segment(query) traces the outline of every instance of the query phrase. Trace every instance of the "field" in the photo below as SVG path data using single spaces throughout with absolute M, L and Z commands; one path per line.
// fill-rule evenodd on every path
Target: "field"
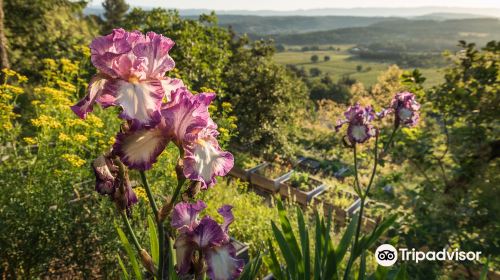
M 349 75 L 362 83 L 367 87 L 376 83 L 378 76 L 394 63 L 360 59 L 347 52 L 349 45 L 334 46 L 341 50 L 330 50 L 308 51 L 303 52 L 294 47 L 288 49 L 284 52 L 280 52 L 275 54 L 274 58 L 276 62 L 283 65 L 292 64 L 299 67 L 303 67 L 308 71 L 312 68 L 317 68 L 321 70 L 322 76 L 326 73 L 335 81 L 345 75 Z M 443 74 L 439 68 L 422 68 L 421 71 L 427 79 L 424 85 L 430 87 L 436 85 L 442 81 Z M 319 55 L 319 61 L 315 63 L 311 63 L 311 56 Z M 362 71 L 357 71 L 357 65 L 362 65 Z M 330 57 L 330 61 L 324 61 L 325 55 Z

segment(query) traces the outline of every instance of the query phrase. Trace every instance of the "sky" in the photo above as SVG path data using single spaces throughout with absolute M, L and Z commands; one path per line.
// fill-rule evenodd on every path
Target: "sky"
M 500 0 L 398 0 L 302 0 L 126 0 L 131 6 L 154 7 L 163 7 L 181 9 L 201 9 L 224 10 L 278 10 L 285 11 L 305 9 L 332 8 L 380 7 L 417 7 L 428 6 L 451 7 L 488 8 L 500 8 Z M 92 6 L 100 5 L 103 0 L 92 0 Z

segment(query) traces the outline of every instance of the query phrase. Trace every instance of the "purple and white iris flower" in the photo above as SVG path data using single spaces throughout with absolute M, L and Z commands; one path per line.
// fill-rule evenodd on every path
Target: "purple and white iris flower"
M 397 126 L 402 125 L 406 126 L 411 127 L 416 125 L 419 119 L 419 114 L 420 104 L 416 100 L 414 94 L 409 92 L 400 92 L 395 95 L 391 102 L 389 110 L 395 113 L 395 122 Z
M 353 105 L 355 106 L 351 106 L 344 112 L 345 119 L 338 121 L 336 126 L 334 127 L 337 132 L 344 124 L 348 124 L 348 129 L 347 134 L 349 141 L 353 144 L 358 143 L 362 143 L 366 142 L 369 138 L 376 135 L 376 130 L 370 123 L 375 117 L 374 109 L 370 106 L 363 107 L 358 104 Z
M 221 280 L 236 279 L 243 270 L 244 262 L 236 258 L 236 254 L 234 246 L 230 242 L 228 231 L 229 225 L 233 222 L 234 218 L 231 210 L 232 206 L 226 205 L 217 210 L 223 216 L 224 220 L 222 225 L 219 224 L 209 216 L 206 216 L 199 221 L 199 213 L 206 208 L 206 204 L 202 200 L 192 204 L 184 202 L 177 204 L 173 209 L 171 225 L 180 233 L 175 242 L 174 247 L 176 251 L 177 261 L 176 269 L 179 274 L 183 275 L 195 272 L 196 267 L 200 267 L 200 262 L 206 262 L 207 266 L 207 273 L 210 278 L 214 280 Z
M 161 104 L 164 97 L 168 97 L 172 91 L 183 85 L 181 80 L 164 77 L 165 73 L 173 69 L 175 65 L 174 61 L 169 55 L 169 51 L 175 44 L 170 38 L 151 32 L 144 35 L 138 31 L 128 32 L 122 29 L 115 29 L 111 34 L 95 38 L 90 46 L 92 63 L 100 72 L 89 82 L 88 95 L 71 108 L 80 118 L 85 118 L 88 112 L 92 112 L 95 101 L 104 107 L 115 106 L 120 106 L 123 110 L 120 116 L 124 119 L 129 120 L 136 126 L 142 126 L 154 124 L 159 121 Z
M 81 118 L 85 118 L 87 114 L 92 111 L 94 103 L 99 103 L 102 107 L 119 106 L 123 109 L 120 117 L 128 121 L 128 129 L 119 133 L 113 146 L 113 154 L 118 156 L 123 163 L 132 169 L 145 170 L 150 169 L 170 141 L 174 142 L 183 152 L 185 177 L 202 183 L 202 190 L 215 184 L 215 176 L 225 176 L 233 166 L 233 157 L 230 153 L 221 150 L 216 139 L 217 134 L 217 124 L 209 117 L 208 106 L 215 97 L 215 93 L 202 93 L 194 95 L 189 92 L 181 80 L 164 77 L 166 72 L 173 69 L 175 64 L 169 53 L 174 44 L 173 40 L 150 31 L 145 35 L 137 31 L 129 32 L 122 29 L 115 29 L 111 34 L 96 38 L 91 44 L 91 61 L 100 72 L 90 82 L 87 96 L 70 108 Z
M 95 188 L 98 193 L 109 196 L 112 201 L 114 201 L 120 210 L 125 210 L 129 211 L 132 205 L 138 202 L 137 197 L 131 186 L 130 182 L 127 176 L 125 174 L 122 179 L 119 175 L 119 168 L 113 163 L 112 159 L 108 156 L 101 155 L 91 163 L 96 177 L 96 184 Z
M 149 169 L 170 141 L 176 144 L 183 152 L 183 173 L 186 178 L 203 183 L 201 189 L 205 189 L 215 184 L 215 176 L 225 176 L 233 166 L 234 160 L 232 154 L 221 150 L 216 139 L 217 134 L 217 124 L 209 117 L 208 106 L 215 97 L 214 93 L 202 93 L 195 95 L 191 94 L 184 86 L 172 92 L 170 101 L 162 105 L 160 120 L 156 126 L 148 128 L 133 128 L 128 131 L 118 134 L 113 150 L 129 168 L 144 170 Z

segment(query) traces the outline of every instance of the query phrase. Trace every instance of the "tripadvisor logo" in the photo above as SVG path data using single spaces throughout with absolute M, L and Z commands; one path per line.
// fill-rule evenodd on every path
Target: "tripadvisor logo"
M 469 252 L 459 251 L 456 249 L 451 251 L 444 248 L 439 251 L 426 251 L 428 252 L 417 251 L 414 249 L 400 248 L 399 251 L 400 259 L 403 261 L 413 261 L 417 263 L 424 260 L 433 261 L 442 261 L 446 260 L 455 261 L 479 261 L 480 256 L 482 252 L 478 251 L 474 252 L 470 251 Z M 377 263 L 382 266 L 390 266 L 394 264 L 398 259 L 398 250 L 390 244 L 382 244 L 376 249 L 375 256 Z
M 381 245 L 376 249 L 375 256 L 377 263 L 382 266 L 390 266 L 392 265 L 397 261 L 398 257 L 398 253 L 396 249 L 396 248 L 389 244 L 385 244 Z

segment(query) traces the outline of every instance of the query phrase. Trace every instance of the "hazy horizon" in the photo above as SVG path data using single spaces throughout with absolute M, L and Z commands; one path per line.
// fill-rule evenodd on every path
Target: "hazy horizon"
M 443 0 L 437 1 L 433 0 L 407 1 L 383 0 L 342 0 L 333 2 L 329 0 L 292 1 L 282 0 L 254 0 L 253 2 L 237 0 L 144 0 L 126 0 L 131 6 L 152 7 L 160 7 L 180 9 L 203 9 L 227 11 L 236 10 L 242 10 L 257 11 L 262 10 L 285 11 L 320 9 L 345 9 L 368 8 L 477 8 L 481 9 L 488 8 L 500 9 L 500 1 L 494 0 L 479 0 L 475 1 L 467 0 Z M 90 6 L 100 6 L 103 0 L 91 0 Z

